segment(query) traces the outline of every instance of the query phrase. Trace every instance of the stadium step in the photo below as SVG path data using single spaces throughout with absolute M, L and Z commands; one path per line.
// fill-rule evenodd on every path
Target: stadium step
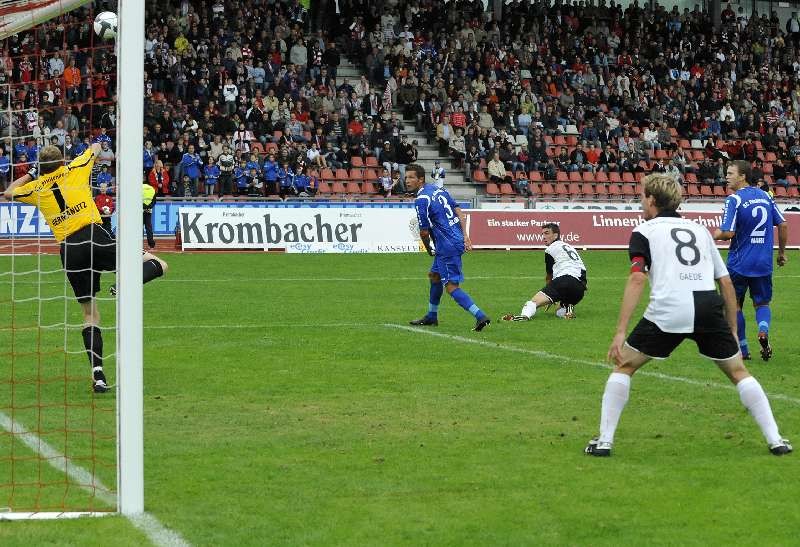
M 418 158 L 418 163 L 425 169 L 427 174 L 431 172 L 438 158 L 446 170 L 446 179 L 445 186 L 454 198 L 462 200 L 474 200 L 478 195 L 477 186 L 465 180 L 465 171 L 461 169 L 451 169 L 451 157 L 439 155 L 438 145 L 435 141 L 428 143 L 426 133 L 415 131 L 415 126 L 413 120 L 403 120 L 402 134 L 406 135 L 409 141 L 417 140 Z M 340 64 L 337 70 L 337 81 L 342 82 L 345 78 L 349 81 L 358 80 L 364 73 L 362 69 L 342 55 Z M 402 114 L 398 109 L 394 110 L 402 120 Z

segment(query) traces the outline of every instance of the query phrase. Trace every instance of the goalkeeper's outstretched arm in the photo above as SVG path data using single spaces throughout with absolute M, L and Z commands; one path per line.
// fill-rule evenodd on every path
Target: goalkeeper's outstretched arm
M 3 193 L 5 199 L 9 200 L 13 199 L 14 190 L 19 187 L 24 185 L 36 178 L 35 167 L 29 170 L 26 174 L 18 178 L 11 183 L 6 189 Z

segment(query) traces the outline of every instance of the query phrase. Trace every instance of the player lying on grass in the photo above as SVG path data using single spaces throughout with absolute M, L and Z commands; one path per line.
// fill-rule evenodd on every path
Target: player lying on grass
M 101 150 L 101 145 L 96 143 L 65 166 L 61 150 L 54 146 L 45 146 L 39 154 L 39 174 L 34 170 L 14 181 L 4 192 L 6 199 L 35 205 L 44 217 L 60 246 L 61 261 L 76 298 L 81 305 L 84 323 L 82 334 L 85 348 L 92 368 L 93 390 L 98 393 L 107 392 L 108 385 L 103 369 L 103 341 L 100 327 L 100 315 L 94 297 L 99 290 L 101 272 L 116 270 L 116 240 L 103 226 L 101 217 L 92 197 L 91 174 L 95 159 Z M 143 281 L 146 283 L 167 273 L 167 263 L 150 253 L 143 253 Z
M 529 301 L 525 302 L 519 315 L 507 314 L 501 318 L 506 321 L 526 321 L 532 318 L 539 307 L 546 306 L 559 302 L 561 307 L 555 312 L 557 316 L 567 319 L 574 319 L 574 308 L 583 298 L 587 285 L 586 267 L 577 251 L 572 246 L 560 240 L 560 226 L 554 222 L 542 225 L 541 233 L 547 245 L 545 252 L 546 279 L 547 285 L 534 295 Z
M 610 456 L 618 422 L 629 397 L 631 378 L 637 370 L 651 359 L 665 359 L 686 338 L 695 342 L 701 355 L 712 360 L 736 387 L 742 403 L 750 412 L 765 437 L 770 452 L 776 456 L 792 452 L 792 445 L 781 437 L 766 395 L 760 384 L 745 367 L 737 340 L 736 297 L 728 271 L 707 228 L 683 218 L 676 212 L 682 198 L 682 187 L 672 176 L 653 174 L 644 178 L 641 198 L 643 215 L 647 221 L 634 228 L 629 245 L 631 271 L 625 288 L 615 335 L 608 351 L 608 357 L 614 364 L 614 369 L 607 381 L 602 399 L 599 437 L 591 440 L 584 452 L 594 456 Z M 643 317 L 626 339 L 627 327 L 649 279 L 650 300 Z M 721 293 L 716 291 L 715 280 Z
M 460 209 L 446 190 L 425 182 L 425 170 L 417 164 L 409 164 L 406 169 L 406 186 L 409 191 L 417 191 L 415 204 L 420 230 L 420 237 L 429 255 L 434 256 L 434 260 L 429 272 L 430 288 L 428 313 L 420 319 L 411 321 L 410 325 L 421 326 L 438 326 L 438 308 L 444 289 L 463 308 L 475 317 L 476 323 L 473 330 L 480 331 L 490 324 L 490 320 L 465 291 L 459 287 L 464 278 L 462 270 L 462 255 L 472 247 L 465 230 L 465 218 Z

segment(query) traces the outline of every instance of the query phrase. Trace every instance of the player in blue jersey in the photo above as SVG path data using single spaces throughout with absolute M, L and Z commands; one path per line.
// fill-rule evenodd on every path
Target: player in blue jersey
M 419 223 L 420 237 L 429 255 L 434 256 L 433 264 L 428 275 L 430 282 L 430 292 L 428 313 L 420 319 L 411 321 L 410 325 L 423 326 L 438 326 L 438 308 L 444 289 L 463 308 L 471 313 L 476 319 L 475 331 L 480 331 L 490 324 L 490 320 L 487 316 L 459 286 L 463 279 L 461 255 L 472 248 L 465 226 L 465 217 L 458 206 L 446 190 L 425 182 L 425 169 L 416 164 L 409 164 L 406 168 L 406 187 L 411 191 L 417 191 L 415 206 Z
M 722 224 L 714 233 L 715 240 L 731 240 L 727 264 L 737 297 L 738 307 L 737 320 L 739 344 L 744 359 L 751 359 L 745 335 L 745 321 L 742 307 L 748 289 L 754 305 L 762 360 L 768 361 L 773 353 L 769 340 L 769 330 L 771 318 L 770 302 L 772 297 L 772 284 L 773 226 L 778 226 L 778 267 L 786 263 L 785 249 L 788 236 L 788 227 L 783 216 L 769 195 L 757 187 L 751 176 L 751 166 L 749 162 L 739 160 L 728 163 L 726 177 L 729 187 L 734 193 L 726 198 Z

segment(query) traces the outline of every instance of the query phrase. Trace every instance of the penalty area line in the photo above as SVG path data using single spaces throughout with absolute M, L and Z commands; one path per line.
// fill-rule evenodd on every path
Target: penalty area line
M 21 441 L 32 451 L 47 461 L 54 469 L 67 475 L 83 489 L 96 495 L 99 500 L 111 507 L 116 507 L 117 500 L 108 487 L 89 471 L 74 462 L 65 455 L 61 453 L 40 437 L 4 413 L 0 411 L 0 426 L 17 439 Z M 131 515 L 124 515 L 131 523 L 135 527 L 145 534 L 152 543 L 158 547 L 189 547 L 190 545 L 180 534 L 167 528 L 154 516 L 146 512 L 141 514 Z
M 565 362 L 584 365 L 611 370 L 613 366 L 602 362 L 570 357 L 541 350 L 534 350 L 483 340 L 438 332 L 432 330 L 397 324 L 387 323 L 383 327 L 426 335 L 495 349 Z M 635 375 L 657 378 L 666 381 L 722 390 L 735 391 L 735 386 L 731 384 L 726 384 L 710 381 L 702 381 L 689 378 L 640 369 Z M 771 399 L 786 401 L 800 406 L 800 398 L 778 393 L 767 393 Z

